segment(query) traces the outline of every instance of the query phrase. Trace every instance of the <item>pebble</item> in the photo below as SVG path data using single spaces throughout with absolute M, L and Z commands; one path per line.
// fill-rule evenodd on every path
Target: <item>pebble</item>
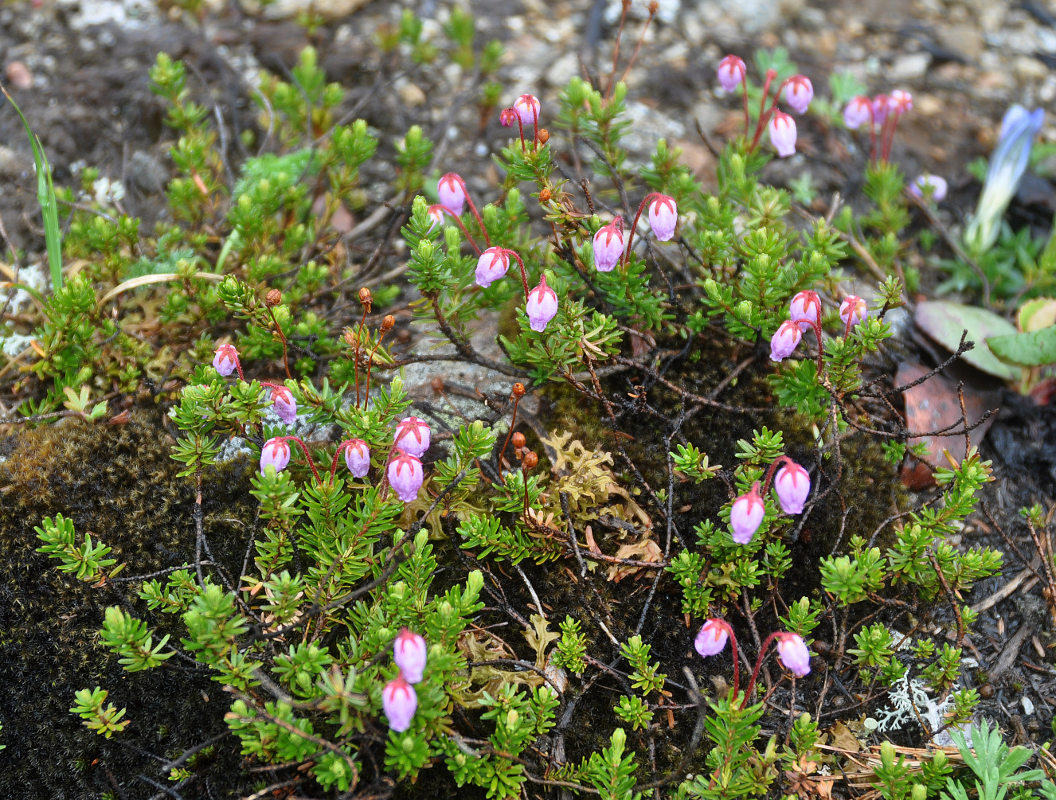
M 9 83 L 15 88 L 23 90 L 31 87 L 33 83 L 33 77 L 31 72 L 27 66 L 21 61 L 10 61 L 5 68 L 5 74 Z

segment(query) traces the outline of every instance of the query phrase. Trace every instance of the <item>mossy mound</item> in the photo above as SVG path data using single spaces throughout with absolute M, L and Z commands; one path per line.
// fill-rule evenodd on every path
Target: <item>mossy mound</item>
M 107 605 L 120 605 L 144 617 L 145 607 L 133 594 L 135 582 L 93 587 L 57 570 L 57 562 L 35 551 L 40 544 L 34 530 L 44 517 L 62 514 L 74 521 L 79 539 L 86 533 L 113 548 L 112 557 L 127 565 L 119 577 L 142 575 L 195 561 L 194 488 L 190 480 L 175 477 L 179 465 L 168 457 L 173 439 L 145 412 L 125 425 L 90 425 L 74 419 L 38 429 L 18 428 L 0 436 L 0 447 L 8 458 L 0 467 L 0 559 L 5 566 L 0 584 L 0 683 L 12 688 L 0 698 L 3 749 L 0 753 L 0 796 L 44 799 L 97 797 L 106 790 L 120 797 L 146 797 L 158 790 L 147 780 L 167 784 L 159 758 L 175 756 L 223 731 L 228 700 L 204 669 L 177 657 L 152 672 L 129 674 L 120 667 L 116 656 L 101 646 L 98 634 Z M 245 466 L 232 465 L 220 480 L 212 476 L 204 505 L 204 526 L 214 557 L 238 570 L 248 533 L 228 520 L 253 520 Z M 98 685 L 110 691 L 109 701 L 127 708 L 128 728 L 108 741 L 88 730 L 70 711 L 76 690 Z M 216 797 L 236 789 L 238 751 L 226 737 L 194 768 L 204 785 L 214 786 Z M 170 632 L 178 639 L 177 621 Z

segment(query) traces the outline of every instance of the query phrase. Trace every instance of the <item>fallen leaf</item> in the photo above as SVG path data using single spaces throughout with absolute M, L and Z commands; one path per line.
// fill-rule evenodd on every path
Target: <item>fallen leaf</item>
M 917 304 L 914 319 L 917 325 L 929 336 L 952 352 L 957 350 L 963 332 L 968 331 L 967 340 L 974 342 L 974 347 L 962 355 L 963 360 L 982 371 L 1008 381 L 1019 378 L 1019 370 L 1000 361 L 985 344 L 986 340 L 991 337 L 1017 333 L 1016 328 L 1013 324 L 989 310 L 947 301 L 924 301 Z
M 663 555 L 657 543 L 649 538 L 644 538 L 636 542 L 624 544 L 619 547 L 615 555 L 616 558 L 656 563 L 662 561 Z M 618 582 L 624 578 L 632 575 L 636 575 L 644 571 L 644 567 L 614 564 L 608 568 L 607 575 L 608 579 L 614 582 Z

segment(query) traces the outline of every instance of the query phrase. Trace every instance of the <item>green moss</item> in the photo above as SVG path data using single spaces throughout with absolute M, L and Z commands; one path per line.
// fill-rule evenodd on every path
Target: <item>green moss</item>
M 128 565 L 120 577 L 143 574 L 194 561 L 193 485 L 174 476 L 179 466 L 168 457 L 172 439 L 148 414 L 137 414 L 129 425 L 89 425 L 74 419 L 39 429 L 15 428 L 0 436 L 0 449 L 8 458 L 0 467 L 0 560 L 5 565 L 0 582 L 0 683 L 20 689 L 0 696 L 5 750 L 0 751 L 0 797 L 87 798 L 118 787 L 129 796 L 141 796 L 149 786 L 136 775 L 164 781 L 158 758 L 185 750 L 222 731 L 227 698 L 203 670 L 174 658 L 162 669 L 132 675 L 121 670 L 116 657 L 101 646 L 98 633 L 106 606 L 120 603 L 139 615 L 146 610 L 134 597 L 135 582 L 93 588 L 57 571 L 55 562 L 34 551 L 40 544 L 33 530 L 43 517 L 60 513 L 74 520 L 79 536 L 88 533 L 114 548 L 114 557 Z M 238 570 L 248 532 L 227 520 L 253 518 L 244 465 L 232 465 L 221 479 L 212 476 L 204 507 L 204 528 L 216 558 Z M 111 690 L 110 701 L 128 708 L 129 729 L 109 741 L 94 735 L 69 712 L 75 690 L 98 685 Z M 229 786 L 238 775 L 236 751 L 229 742 L 197 767 L 219 786 Z

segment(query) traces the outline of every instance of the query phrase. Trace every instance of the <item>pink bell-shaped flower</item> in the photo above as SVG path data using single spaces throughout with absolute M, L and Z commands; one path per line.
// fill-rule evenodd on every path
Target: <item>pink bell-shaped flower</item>
M 776 109 L 768 125 L 768 131 L 771 141 L 780 157 L 786 157 L 792 155 L 796 152 L 796 144 L 797 132 L 795 120 L 789 115 Z
M 364 478 L 370 470 L 370 448 L 364 440 L 356 438 L 342 443 L 344 448 L 344 459 L 349 472 L 356 478 Z
M 526 313 L 532 330 L 538 332 L 544 331 L 548 323 L 556 316 L 558 309 L 558 298 L 555 291 L 546 284 L 545 275 L 541 275 L 539 284 L 530 291 L 526 303 Z
M 440 205 L 456 216 L 461 216 L 466 200 L 466 191 L 463 179 L 457 173 L 447 173 L 440 178 L 437 185 L 437 192 Z
M 274 410 L 285 425 L 291 425 L 296 421 L 297 413 L 297 404 L 291 392 L 288 388 L 280 386 L 271 387 L 271 398 Z
M 867 97 L 859 95 L 851 99 L 844 108 L 843 115 L 844 123 L 847 128 L 854 131 L 864 125 L 871 125 L 873 117 L 873 112 L 872 101 Z
M 400 673 L 396 678 L 386 684 L 382 692 L 382 701 L 383 709 L 388 719 L 390 730 L 399 733 L 406 731 L 410 726 L 417 708 L 417 697 L 414 689 Z
M 872 121 L 874 125 L 882 125 L 891 110 L 890 96 L 884 94 L 877 94 L 871 99 L 872 113 Z
M 806 112 L 813 97 L 814 93 L 811 81 L 806 76 L 796 75 L 789 79 L 784 94 L 786 103 L 798 114 L 802 114 Z
M 802 339 L 803 332 L 797 321 L 787 320 L 778 327 L 771 340 L 771 361 L 780 362 L 792 354 Z
M 947 180 L 938 175 L 926 173 L 918 176 L 908 186 L 909 193 L 919 198 L 932 200 L 934 202 L 940 202 L 947 196 L 948 188 Z
M 500 113 L 500 124 L 504 127 L 509 127 L 515 123 L 518 120 L 519 116 L 516 110 L 511 107 L 506 107 Z
M 394 661 L 408 683 L 415 684 L 422 680 L 427 658 L 427 646 L 423 637 L 403 627 L 394 641 L 393 648 Z
M 758 486 L 756 482 L 748 492 L 738 497 L 734 502 L 731 508 L 730 522 L 733 533 L 732 538 L 735 543 L 744 545 L 749 543 L 760 526 L 765 515 L 765 505 L 758 492 Z
M 429 449 L 431 432 L 427 423 L 414 416 L 409 416 L 398 423 L 395 430 L 394 445 L 405 453 L 419 458 Z
M 744 61 L 740 57 L 731 54 L 724 57 L 719 63 L 717 71 L 718 80 L 722 88 L 727 92 L 732 92 L 745 80 L 746 74 L 746 66 Z
M 402 502 L 411 502 L 416 499 L 424 478 L 423 467 L 418 457 L 396 450 L 394 458 L 390 461 L 387 471 L 387 477 L 390 485 Z
M 600 228 L 595 234 L 592 241 L 594 264 L 597 271 L 602 272 L 609 272 L 617 265 L 624 253 L 625 241 L 622 226 L 622 219 L 618 217 L 610 223 Z
M 510 258 L 507 249 L 500 247 L 494 246 L 485 249 L 478 259 L 475 274 L 475 280 L 478 285 L 485 288 L 489 287 L 492 283 L 505 275 L 510 265 Z
M 429 232 L 431 232 L 438 227 L 442 227 L 444 223 L 444 206 L 438 203 L 429 206 L 427 212 L 430 222 Z
M 677 222 L 677 208 L 675 200 L 669 196 L 657 193 L 650 202 L 648 210 L 648 218 L 650 226 L 654 234 L 659 241 L 669 241 L 674 235 Z
M 802 637 L 797 634 L 786 632 L 779 632 L 777 636 L 777 644 L 778 656 L 783 666 L 798 677 L 804 677 L 810 673 L 810 658 L 808 649 Z
M 216 349 L 212 363 L 213 366 L 221 376 L 228 377 L 237 368 L 238 360 L 238 351 L 232 344 L 221 344 Z
M 839 314 L 841 319 L 848 330 L 854 327 L 868 316 L 868 312 L 867 305 L 864 299 L 856 295 L 848 295 L 846 299 L 841 303 Z
M 782 510 L 788 514 L 800 514 L 810 490 L 810 479 L 809 474 L 801 465 L 788 460 L 775 472 L 774 485 Z
M 269 465 L 274 468 L 276 472 L 280 472 L 288 465 L 291 455 L 290 446 L 284 437 L 275 437 L 267 441 L 262 448 L 260 459 L 260 470 L 263 475 Z
M 910 92 L 900 89 L 896 89 L 891 92 L 888 99 L 889 110 L 895 113 L 903 114 L 913 109 L 913 100 Z
M 792 299 L 790 305 L 790 320 L 796 323 L 804 332 L 820 322 L 821 314 L 821 302 L 817 292 L 806 290 L 797 293 Z
M 721 620 L 715 619 L 709 619 L 703 625 L 694 639 L 694 648 L 703 658 L 715 655 L 721 652 L 725 649 L 728 639 L 728 624 Z
M 540 112 L 540 101 L 536 96 L 529 94 L 523 94 L 513 103 L 513 108 L 518 115 L 523 126 L 531 126 L 538 123 Z

